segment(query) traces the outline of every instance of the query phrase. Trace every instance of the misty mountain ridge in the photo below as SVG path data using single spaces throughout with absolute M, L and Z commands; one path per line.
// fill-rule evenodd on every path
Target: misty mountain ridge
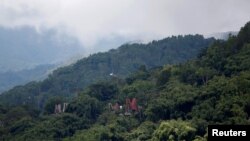
M 0 77 L 0 83 L 1 85 L 0 92 L 7 90 L 17 85 L 21 85 L 26 83 L 30 81 L 42 80 L 39 78 L 43 78 L 47 77 L 45 65 L 49 71 L 53 65 L 53 69 L 54 68 L 66 66 L 74 63 L 82 58 L 88 54 L 85 53 L 104 52 L 112 48 L 116 48 L 119 44 L 124 43 L 122 46 L 137 44 L 148 44 L 144 41 L 140 40 L 128 41 L 129 40 L 117 35 L 112 38 L 112 40 L 104 39 L 98 42 L 93 48 L 86 51 L 85 49 L 78 40 L 72 37 L 65 35 L 60 35 L 54 30 L 45 30 L 38 32 L 33 28 L 29 27 L 24 27 L 11 29 L 0 27 L 0 42 L 1 46 L 0 57 L 0 75 L 3 77 Z M 220 39 L 227 39 L 229 34 L 235 35 L 238 32 L 225 32 L 221 33 L 210 34 L 210 37 L 214 37 Z M 111 70 L 112 73 L 117 70 Z M 43 66 L 41 70 L 37 70 Z M 39 71 L 37 72 L 31 72 L 33 71 Z
M 214 37 L 216 39 L 226 40 L 230 37 L 228 36 L 237 36 L 239 32 L 240 31 L 229 31 L 225 32 L 220 32 L 212 33 L 204 36 L 208 38 L 210 37 Z
M 51 65 L 47 64 L 49 65 L 43 65 L 37 66 L 33 68 L 29 69 L 25 69 L 18 71 L 12 71 L 0 72 L 0 93 L 1 93 L 7 90 L 12 88 L 13 87 L 18 85 L 22 85 L 31 81 L 40 81 L 46 78 L 53 70 L 57 68 L 57 66 L 55 65 Z
M 31 69 L 36 66 L 50 64 L 61 64 L 74 61 L 69 61 L 73 58 L 79 59 L 89 54 L 89 53 L 104 52 L 112 48 L 116 48 L 123 43 L 131 44 L 136 43 L 146 43 L 139 40 L 132 41 L 119 36 L 115 36 L 111 39 L 103 39 L 97 43 L 93 48 L 89 47 L 87 51 L 80 42 L 75 38 L 67 35 L 63 35 L 59 34 L 56 30 L 44 30 L 37 32 L 34 28 L 28 27 L 12 28 L 14 29 L 0 27 L 0 43 L 1 47 L 0 56 L 0 72 L 11 71 L 19 71 L 23 69 Z M 224 33 L 214 33 L 205 37 L 214 37 L 218 39 L 227 39 L 229 33 L 233 35 L 237 35 L 237 32 L 222 32 Z M 72 59 L 75 61 L 77 59 Z
M 1 96 L 0 103 L 2 102 L 9 105 L 30 104 L 41 109 L 49 96 L 61 96 L 70 98 L 74 97 L 77 92 L 84 89 L 92 83 L 111 79 L 110 73 L 119 78 L 124 78 L 137 70 L 142 66 L 149 68 L 158 67 L 167 64 L 176 64 L 184 62 L 195 57 L 204 49 L 214 42 L 214 38 L 205 39 L 202 35 L 186 35 L 184 36 L 174 36 L 152 41 L 146 44 L 137 43 L 125 44 L 116 49 L 112 49 L 106 52 L 101 52 L 93 54 L 79 60 L 75 63 L 57 69 L 43 81 L 39 82 L 31 82 L 23 86 L 18 86 L 8 91 L 4 92 Z M 12 99 L 18 94 L 19 99 Z M 31 96 L 32 101 L 26 98 Z
M 53 69 L 59 66 L 61 66 L 68 62 L 77 61 L 72 56 L 84 56 L 84 49 L 78 40 L 72 37 L 65 35 L 60 35 L 54 30 L 43 30 L 39 32 L 33 28 L 29 27 L 12 28 L 8 28 L 0 27 L 0 88 L 0 92 L 5 91 L 17 85 L 21 85 L 31 81 L 36 81 L 41 80 L 47 77 L 49 70 Z
M 84 55 L 84 49 L 80 43 L 77 39 L 65 35 L 61 35 L 57 34 L 55 30 L 45 30 L 40 33 L 38 33 L 35 29 L 28 27 L 17 28 L 11 29 L 0 27 L 0 43 L 1 47 L 0 56 L 0 72 L 11 71 L 19 71 L 23 69 L 31 69 L 37 66 L 47 64 L 57 64 L 63 62 L 73 56 L 80 53 Z

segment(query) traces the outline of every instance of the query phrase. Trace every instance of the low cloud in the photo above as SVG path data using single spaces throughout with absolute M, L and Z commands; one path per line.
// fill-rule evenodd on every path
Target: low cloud
M 90 48 L 92 47 L 102 40 L 111 40 L 117 37 L 121 37 L 127 40 L 143 40 L 145 41 L 162 38 L 170 35 L 185 34 L 192 34 L 196 33 L 207 34 L 215 32 L 232 31 L 236 31 L 250 19 L 250 7 L 249 9 L 250 1 L 248 0 L 183 0 L 100 0 L 17 0 L 0 0 L 0 26 L 11 28 L 15 28 L 25 26 L 30 26 L 36 28 L 40 33 L 44 29 L 56 29 L 60 33 L 66 34 L 78 38 L 85 48 Z

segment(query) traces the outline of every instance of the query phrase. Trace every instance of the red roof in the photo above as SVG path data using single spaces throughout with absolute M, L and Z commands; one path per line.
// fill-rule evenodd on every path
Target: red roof
M 131 111 L 132 110 L 138 111 L 137 101 L 136 98 L 133 98 L 130 104 Z

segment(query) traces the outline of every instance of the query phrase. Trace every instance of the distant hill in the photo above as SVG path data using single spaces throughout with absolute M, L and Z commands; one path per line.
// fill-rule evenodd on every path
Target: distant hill
M 52 73 L 52 70 L 57 66 L 53 65 L 41 65 L 31 69 L 24 69 L 20 71 L 14 71 L 0 72 L 0 93 L 9 89 L 17 85 L 21 85 L 27 83 L 31 81 L 39 81 L 44 79 L 49 75 L 47 74 Z
M 143 65 L 147 68 L 157 67 L 166 64 L 177 64 L 193 58 L 199 54 L 201 50 L 212 44 L 215 40 L 211 38 L 205 39 L 200 35 L 188 35 L 184 36 L 174 36 L 157 41 L 153 41 L 147 44 L 139 44 L 135 43 L 122 45 L 117 49 L 113 49 L 107 52 L 94 54 L 80 60 L 72 65 L 55 70 L 48 78 L 41 82 L 31 82 L 24 86 L 18 86 L 4 93 L 0 97 L 0 103 L 9 105 L 34 104 L 39 107 L 42 108 L 46 100 L 50 97 L 56 96 L 73 97 L 77 92 L 82 90 L 90 84 L 94 82 L 110 79 L 110 74 L 114 74 L 115 77 L 123 78 L 129 75 Z
M 19 71 L 23 69 L 30 69 L 40 65 L 49 64 L 54 64 L 63 62 L 78 54 L 84 55 L 84 50 L 82 46 L 79 41 L 74 38 L 64 35 L 59 35 L 56 31 L 52 30 L 46 30 L 39 32 L 32 28 L 28 27 L 12 28 L 14 29 L 0 27 L 0 72 L 15 71 Z

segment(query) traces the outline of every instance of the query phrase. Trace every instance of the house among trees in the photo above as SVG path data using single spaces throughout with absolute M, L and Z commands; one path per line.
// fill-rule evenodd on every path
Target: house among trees
M 141 106 L 138 106 L 137 101 L 137 99 L 135 98 L 129 99 L 131 98 L 126 98 L 125 102 L 125 106 L 117 104 L 119 103 L 117 101 L 113 106 L 110 102 L 109 105 L 109 107 L 110 111 L 114 111 L 114 112 L 122 114 L 124 113 L 124 115 L 129 116 L 133 114 L 133 113 L 137 113 L 141 111 L 139 110 L 142 108 L 138 108 Z M 124 109 L 125 107 L 125 111 Z
M 59 102 L 59 104 L 55 104 L 55 108 L 54 113 L 57 114 L 64 113 L 65 112 L 68 105 L 68 103 L 63 103 L 63 107 Z

